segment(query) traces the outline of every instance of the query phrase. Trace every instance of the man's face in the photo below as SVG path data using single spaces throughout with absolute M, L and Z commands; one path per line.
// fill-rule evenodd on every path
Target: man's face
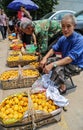
M 67 19 L 63 19 L 61 23 L 63 35 L 67 37 L 70 37 L 68 36 L 72 35 L 73 31 L 74 31 L 75 25 L 72 21 L 73 20 L 69 18 Z
M 29 25 L 30 26 L 28 26 L 24 29 L 22 29 L 23 32 L 27 34 L 32 35 L 33 31 L 34 33 L 34 28 L 33 27 Z

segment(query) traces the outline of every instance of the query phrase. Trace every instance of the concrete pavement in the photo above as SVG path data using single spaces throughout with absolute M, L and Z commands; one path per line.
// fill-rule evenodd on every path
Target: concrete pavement
M 69 99 L 69 103 L 70 103 L 67 108 L 67 111 L 66 112 L 62 111 L 61 116 L 61 121 L 57 123 L 49 124 L 51 125 L 46 125 L 38 129 L 39 130 L 83 130 L 83 72 L 81 72 L 81 74 L 77 76 L 73 77 L 73 79 L 75 83 L 77 86 L 77 88 L 76 89 L 68 90 L 67 94 L 65 95 L 64 96 Z M 7 69 L 9 68 L 6 65 L 6 61 L 8 53 L 9 45 L 10 42 L 6 39 L 7 40 L 0 41 L 0 73 L 1 73 Z M 0 85 L 0 101 L 1 101 L 6 97 L 11 94 L 23 91 L 27 91 L 27 88 L 18 89 L 4 90 L 3 90 Z M 3 130 L 1 127 L 0 130 Z

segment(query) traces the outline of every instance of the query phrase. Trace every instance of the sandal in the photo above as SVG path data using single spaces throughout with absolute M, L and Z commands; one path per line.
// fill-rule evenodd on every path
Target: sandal
M 66 93 L 67 89 L 63 90 L 60 88 L 58 88 L 59 91 L 61 95 Z
M 61 85 L 58 89 L 61 95 L 66 93 L 67 89 L 65 85 L 65 89 L 61 89 L 64 87 L 62 86 Z

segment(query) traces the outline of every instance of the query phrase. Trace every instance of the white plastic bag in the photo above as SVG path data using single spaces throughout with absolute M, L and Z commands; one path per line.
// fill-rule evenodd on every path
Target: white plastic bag
M 49 99 L 53 100 L 55 104 L 61 107 L 67 106 L 69 103 L 68 98 L 67 100 L 64 96 L 60 95 L 60 94 L 57 88 L 51 86 L 49 87 L 48 87 L 46 91 L 46 95 L 47 99 Z
M 40 93 L 46 91 L 46 90 L 43 85 L 42 78 L 38 78 L 34 83 L 32 86 L 32 90 L 31 88 L 32 93 Z

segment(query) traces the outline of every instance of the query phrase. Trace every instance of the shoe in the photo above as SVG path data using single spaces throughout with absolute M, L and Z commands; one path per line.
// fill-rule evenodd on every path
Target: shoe
M 62 95 L 66 93 L 67 89 L 63 90 L 60 88 L 58 89 L 61 95 Z

